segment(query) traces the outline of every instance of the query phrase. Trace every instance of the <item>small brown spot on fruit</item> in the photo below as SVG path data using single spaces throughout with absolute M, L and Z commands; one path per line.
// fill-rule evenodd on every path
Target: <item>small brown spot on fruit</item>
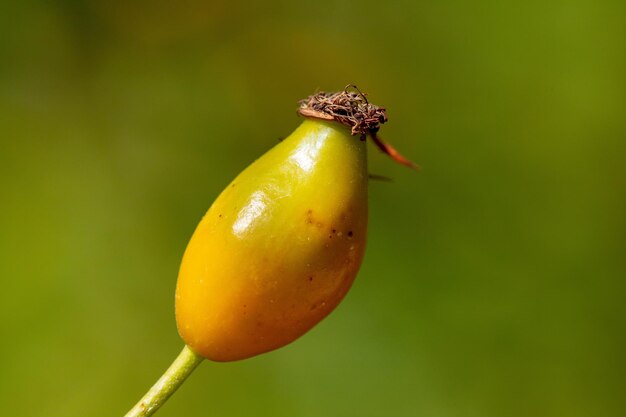
M 320 221 L 315 219 L 312 213 L 313 213 L 313 210 L 312 209 L 308 209 L 306 213 L 306 223 L 309 224 L 313 224 L 317 227 L 319 228 L 323 228 L 323 223 Z
M 351 231 L 347 231 L 349 232 L 347 233 L 349 237 L 352 237 L 353 236 L 353 232 L 350 230 Z
M 309 276 L 308 279 L 309 282 L 312 282 L 314 278 L 313 276 Z

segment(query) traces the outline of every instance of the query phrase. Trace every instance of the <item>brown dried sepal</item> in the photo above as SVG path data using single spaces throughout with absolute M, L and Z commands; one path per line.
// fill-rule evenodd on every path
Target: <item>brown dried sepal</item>
M 369 103 L 365 95 L 355 85 L 349 85 L 342 91 L 333 93 L 323 92 L 318 92 L 299 102 L 298 114 L 306 117 L 338 122 L 351 128 L 351 135 L 359 135 L 363 141 L 368 134 L 380 150 L 391 157 L 396 162 L 414 169 L 419 169 L 418 166 L 403 156 L 393 147 L 380 139 L 377 135 L 380 125 L 388 121 L 386 109 Z M 348 91 L 352 87 L 356 92 Z
M 323 92 L 318 92 L 299 102 L 300 106 L 298 111 L 302 116 L 328 120 L 334 120 L 351 128 L 352 135 L 360 135 L 378 131 L 380 125 L 384 123 L 388 120 L 385 109 L 368 102 L 364 94 L 357 90 L 357 92 L 348 91 L 349 87 L 355 87 L 350 85 L 342 91 L 333 93 Z

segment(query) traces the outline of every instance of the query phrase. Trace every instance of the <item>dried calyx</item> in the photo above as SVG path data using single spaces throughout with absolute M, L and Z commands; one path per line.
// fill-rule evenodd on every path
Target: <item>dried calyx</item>
M 342 91 L 333 93 L 323 92 L 319 92 L 310 96 L 307 99 L 299 101 L 300 107 L 297 112 L 306 117 L 320 118 L 326 120 L 334 120 L 351 128 L 352 135 L 362 134 L 363 135 L 378 131 L 379 127 L 388 120 L 385 109 L 369 103 L 364 94 L 354 87 L 357 92 L 348 91 L 349 88 L 354 86 L 349 86 Z
M 390 156 L 394 161 L 417 170 L 418 166 L 403 156 L 389 144 L 381 140 L 377 134 L 381 124 L 384 124 L 388 120 L 385 108 L 369 103 L 365 95 L 355 85 L 349 85 L 342 91 L 332 93 L 324 92 L 318 92 L 299 102 L 298 113 L 305 117 L 338 122 L 349 127 L 352 135 L 358 135 L 363 140 L 369 135 L 380 150 Z M 356 91 L 349 91 L 351 89 Z

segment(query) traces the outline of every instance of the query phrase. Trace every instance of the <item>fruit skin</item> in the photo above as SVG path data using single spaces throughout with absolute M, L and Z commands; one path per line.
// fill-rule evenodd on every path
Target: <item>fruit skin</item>
M 198 354 L 215 361 L 230 361 L 243 359 L 282 347 L 304 334 L 332 311 L 347 293 L 359 269 L 365 250 L 367 227 L 367 186 L 368 178 L 365 141 L 351 135 L 348 128 L 335 122 L 306 119 L 292 134 L 248 167 L 220 194 L 201 221 L 189 242 L 181 264 L 176 291 L 176 318 L 179 333 L 187 345 Z

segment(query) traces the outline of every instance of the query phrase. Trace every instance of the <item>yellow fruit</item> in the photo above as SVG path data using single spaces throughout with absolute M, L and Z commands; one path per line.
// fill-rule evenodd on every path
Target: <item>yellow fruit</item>
M 319 92 L 300 102 L 299 114 L 308 118 L 287 138 L 248 167 L 221 193 L 200 222 L 187 247 L 180 268 L 176 291 L 176 318 L 178 330 L 186 345 L 175 361 L 157 382 L 128 413 L 127 417 L 152 415 L 183 382 L 204 358 L 219 361 L 240 360 L 279 348 L 300 337 L 330 313 L 346 295 L 359 269 L 365 249 L 367 229 L 367 186 L 368 178 L 365 141 L 368 136 L 378 148 L 398 163 L 414 168 L 418 167 L 377 136 L 380 125 L 387 121 L 385 109 L 374 105 L 354 86 L 350 85 L 343 91 L 335 93 Z
M 331 312 L 347 293 L 358 271 L 365 250 L 367 227 L 367 186 L 368 178 L 365 141 L 368 135 L 380 149 L 399 163 L 415 168 L 414 164 L 377 136 L 379 125 L 387 121 L 385 109 L 370 104 L 362 93 L 346 91 L 335 93 L 318 93 L 300 102 L 299 113 L 307 118 L 291 135 L 248 167 L 221 193 L 198 226 L 188 245 L 181 264 L 176 291 L 176 316 L 179 333 L 187 345 L 200 356 L 217 361 L 239 360 L 279 348 L 300 337 Z
M 278 348 L 289 343 L 305 333 L 333 310 L 345 295 L 357 274 L 365 249 L 367 221 L 367 183 L 368 179 L 365 142 L 351 135 L 349 128 L 335 122 L 306 119 L 292 134 L 243 171 L 220 195 L 201 221 L 189 243 L 181 264 L 176 293 L 176 315 L 179 332 L 187 345 L 200 355 L 216 361 L 228 361 L 242 359 Z

